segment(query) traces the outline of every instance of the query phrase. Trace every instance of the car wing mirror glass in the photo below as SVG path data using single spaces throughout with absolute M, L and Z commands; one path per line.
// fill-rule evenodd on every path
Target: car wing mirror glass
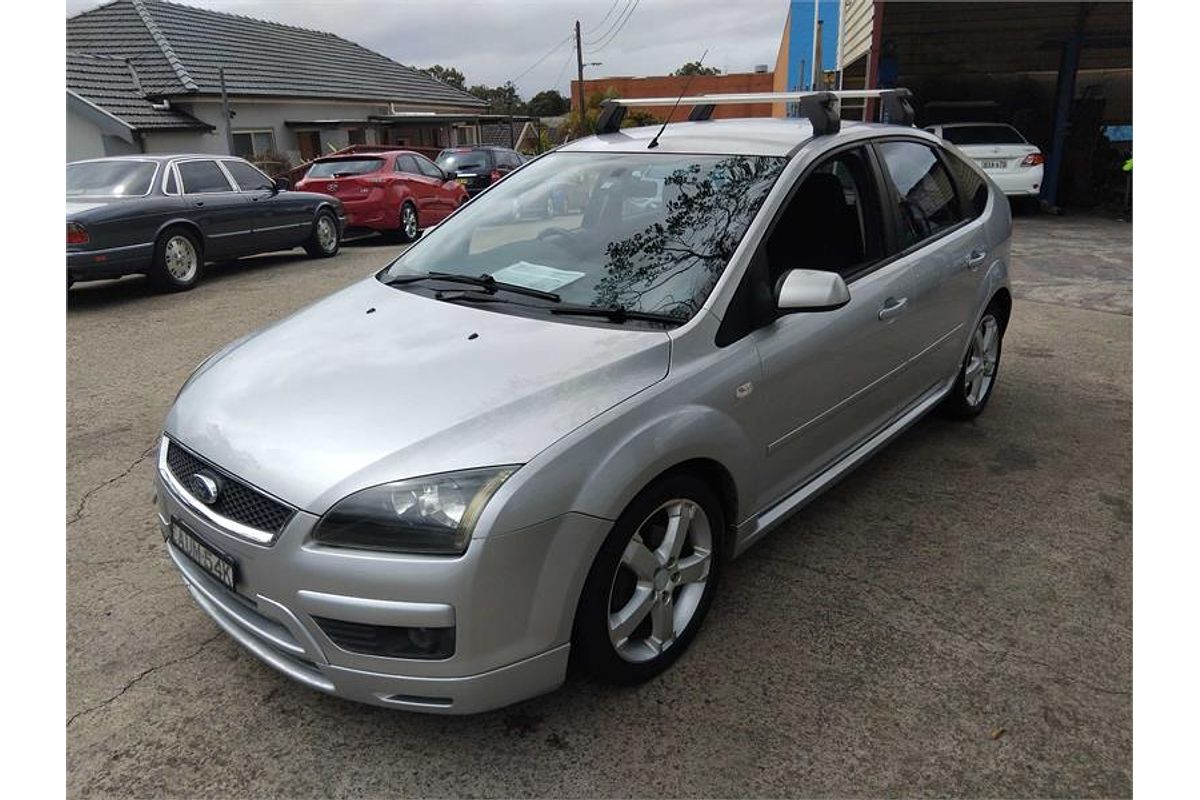
M 274 190 L 278 192 L 290 190 L 291 184 L 287 178 L 283 177 L 277 177 L 274 182 Z
M 794 269 L 785 273 L 778 283 L 776 290 L 776 306 L 782 312 L 834 310 L 847 304 L 850 300 L 850 293 L 841 275 L 834 272 L 804 269 Z

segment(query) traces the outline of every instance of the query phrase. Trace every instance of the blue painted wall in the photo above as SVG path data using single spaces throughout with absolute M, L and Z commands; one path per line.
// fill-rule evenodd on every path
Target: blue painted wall
M 790 25 L 784 35 L 789 38 L 787 74 L 787 91 L 802 91 L 810 89 L 812 64 L 814 0 L 793 0 L 790 4 Z M 835 69 L 838 36 L 839 4 L 836 0 L 820 0 L 820 18 L 822 22 L 822 65 L 825 70 Z M 802 62 L 804 70 L 801 75 Z

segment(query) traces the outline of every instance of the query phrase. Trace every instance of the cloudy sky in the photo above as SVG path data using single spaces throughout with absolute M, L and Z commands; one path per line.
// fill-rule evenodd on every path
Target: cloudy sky
M 774 64 L 788 6 L 785 0 L 473 0 L 186 0 L 186 4 L 331 32 L 415 67 L 437 63 L 460 68 L 470 83 L 496 85 L 512 78 L 525 98 L 545 88 L 556 87 L 565 94 L 574 71 L 573 26 L 576 19 L 582 23 L 585 61 L 601 61 L 603 66 L 586 68 L 585 76 L 664 74 L 709 50 L 705 63 L 726 71 L 751 71 L 755 64 Z M 101 4 L 100 0 L 66 0 L 68 16 Z

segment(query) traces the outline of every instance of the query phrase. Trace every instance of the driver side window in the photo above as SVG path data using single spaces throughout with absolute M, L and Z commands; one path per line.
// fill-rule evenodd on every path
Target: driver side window
M 865 148 L 858 147 L 836 153 L 807 175 L 781 215 L 765 247 L 772 288 L 784 274 L 794 268 L 836 272 L 848 280 L 882 255 L 882 231 L 877 192 Z

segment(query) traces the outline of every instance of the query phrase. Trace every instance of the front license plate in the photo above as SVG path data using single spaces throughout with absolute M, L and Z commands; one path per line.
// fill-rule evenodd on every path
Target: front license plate
M 236 562 L 230 557 L 220 552 L 202 540 L 176 520 L 172 520 L 170 527 L 170 541 L 177 549 L 206 572 L 231 590 L 235 589 L 236 581 Z
M 994 170 L 1005 169 L 1007 162 L 1004 160 L 982 160 L 980 163 L 981 168 L 985 170 Z

